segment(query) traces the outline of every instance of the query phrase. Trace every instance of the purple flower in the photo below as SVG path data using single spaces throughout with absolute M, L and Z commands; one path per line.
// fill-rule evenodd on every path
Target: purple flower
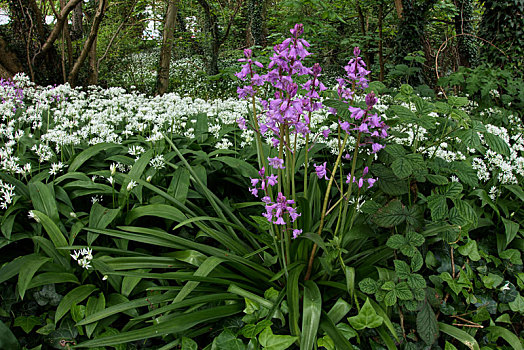
M 372 146 L 372 153 L 376 153 L 381 150 L 381 149 L 385 147 L 385 146 L 378 143 L 373 143 Z
M 324 138 L 328 138 L 329 135 L 331 131 L 330 129 L 324 129 L 322 132 L 322 134 Z
M 273 167 L 275 169 L 284 169 L 285 167 L 283 166 L 284 160 L 277 157 L 272 158 L 268 157 L 269 165 Z
M 315 163 L 314 165 L 316 173 L 319 179 L 321 179 L 323 178 L 327 180 L 328 179 L 326 174 L 327 174 L 326 168 L 327 162 L 322 163 L 324 164 L 317 166 Z
M 366 96 L 365 100 L 367 107 L 368 105 L 368 109 L 370 109 L 377 103 L 377 99 L 374 93 L 375 92 L 371 92 L 367 95 Z
M 378 179 L 368 178 L 367 180 L 368 184 L 368 188 L 371 188 L 377 180 Z
M 278 182 L 278 178 L 275 174 L 271 174 L 267 179 L 268 185 L 275 186 Z
M 302 232 L 304 230 L 300 229 L 295 229 L 293 230 L 293 234 L 292 238 L 294 239 L 298 238 L 298 237 Z
M 342 130 L 343 130 L 348 133 L 350 133 L 351 127 L 350 123 L 346 121 L 342 122 L 339 119 L 339 124 Z
M 245 130 L 247 129 L 246 122 L 246 120 L 242 117 L 238 117 L 236 121 L 240 129 Z

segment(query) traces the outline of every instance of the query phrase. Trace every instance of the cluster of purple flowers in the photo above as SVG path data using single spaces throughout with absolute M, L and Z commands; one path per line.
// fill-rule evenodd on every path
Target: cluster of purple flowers
M 255 197 L 258 197 L 258 191 L 261 190 L 265 192 L 266 196 L 267 196 L 268 191 L 267 193 L 268 186 L 274 186 L 278 183 L 278 179 L 276 175 L 275 174 L 271 174 L 268 176 L 265 175 L 265 169 L 263 166 L 262 168 L 258 173 L 260 177 L 261 178 L 254 178 L 256 179 L 251 178 L 251 185 L 252 187 L 248 189 Z
M 266 212 L 262 214 L 270 222 L 277 225 L 286 225 L 286 220 L 285 222 L 284 217 L 289 217 L 293 223 L 300 215 L 293 206 L 295 204 L 294 200 L 288 200 L 280 191 L 274 203 L 269 196 L 262 197 L 262 200 L 265 204 L 265 208 Z
M 7 102 L 9 100 L 13 102 L 15 106 L 13 106 L 13 112 L 16 112 L 16 106 L 22 104 L 24 96 L 24 90 L 18 86 L 15 82 L 10 79 L 6 79 L 0 78 L 0 89 L 4 90 L 0 95 L 3 97 L 0 97 L 2 104 Z

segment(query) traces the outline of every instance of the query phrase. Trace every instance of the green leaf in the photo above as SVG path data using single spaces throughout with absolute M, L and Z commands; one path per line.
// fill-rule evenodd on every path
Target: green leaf
M 162 218 L 172 220 L 177 224 L 188 219 L 181 211 L 174 207 L 170 205 L 162 204 L 151 204 L 137 207 L 132 210 L 127 214 L 126 219 L 126 225 L 128 225 L 138 218 L 145 216 L 150 216 Z
M 35 273 L 39 270 L 42 265 L 51 260 L 50 258 L 40 256 L 36 255 L 31 255 L 28 259 L 25 264 L 21 266 L 18 278 L 18 283 L 17 285 L 19 294 L 21 299 L 23 299 L 26 290 L 30 284 L 33 277 Z
M 416 247 L 418 247 L 422 245 L 425 241 L 424 237 L 420 234 L 416 232 L 410 231 L 408 231 L 406 235 L 406 243 L 411 246 Z
M 271 320 L 266 319 L 261 321 L 256 324 L 247 324 L 241 329 L 240 334 L 245 337 L 250 339 L 255 338 L 261 332 L 268 327 L 270 327 L 272 324 Z
M 308 350 L 312 349 L 316 343 L 316 338 L 320 321 L 322 306 L 322 297 L 318 286 L 312 281 L 308 280 L 304 284 L 303 310 L 302 313 L 302 329 L 300 341 L 301 346 L 301 350 Z
M 505 185 L 503 186 L 517 196 L 520 200 L 524 202 L 524 190 L 518 185 Z
M 264 347 L 264 350 L 282 350 L 286 349 L 290 346 L 297 340 L 297 336 L 281 335 L 274 335 L 270 327 L 268 327 L 260 334 L 259 339 L 260 345 Z
M 496 135 L 487 132 L 483 134 L 484 138 L 485 141 L 489 148 L 495 152 L 507 157 L 509 157 L 510 153 L 510 149 L 508 145 L 503 139 Z
M 51 220 L 47 215 L 37 210 L 33 210 L 32 212 L 37 219 L 43 226 L 49 237 L 53 243 L 56 248 L 64 247 L 68 246 L 67 240 L 56 224 L 56 223 Z M 67 256 L 69 255 L 67 250 L 59 250 L 60 254 Z
M 387 145 L 386 146 L 384 150 L 389 154 L 396 159 L 396 158 L 400 158 L 404 156 L 406 153 L 404 146 L 397 144 L 392 143 Z
M 479 261 L 481 258 L 479 252 L 478 253 L 477 242 L 474 240 L 469 239 L 465 245 L 461 246 L 457 249 L 459 253 L 470 258 L 473 261 Z
M 405 279 L 411 274 L 411 270 L 409 266 L 405 261 L 399 260 L 394 260 L 395 271 L 399 279 Z
M 230 329 L 226 329 L 217 336 L 213 341 L 211 348 L 211 350 L 242 350 L 246 349 L 246 347 L 242 340 L 237 338 L 234 333 Z M 195 344 L 194 350 L 197 350 L 196 343 Z
M 427 174 L 426 177 L 430 182 L 436 185 L 447 185 L 449 181 L 448 180 L 445 176 L 432 174 Z
M 29 334 L 34 327 L 38 325 L 42 325 L 42 319 L 38 317 L 34 316 L 19 316 L 15 319 L 14 324 L 15 328 L 17 326 L 22 328 L 26 334 Z
M 407 281 L 406 281 L 410 288 L 415 289 L 422 289 L 426 287 L 426 282 L 423 276 L 419 274 L 411 274 L 407 277 Z
M 214 307 L 196 311 L 190 313 L 177 315 L 159 324 L 154 325 L 117 334 L 86 341 L 77 345 L 78 348 L 92 348 L 102 346 L 108 346 L 140 340 L 163 336 L 167 334 L 179 333 L 192 328 L 200 324 L 227 318 L 241 311 L 243 307 L 239 304 L 234 304 L 230 305 Z
M 300 336 L 300 329 L 298 323 L 299 318 L 300 314 L 300 306 L 299 308 L 300 298 L 299 285 L 298 283 L 300 275 L 305 266 L 302 264 L 296 268 L 289 271 L 289 276 L 287 282 L 287 287 L 286 291 L 287 295 L 287 301 L 289 309 L 289 326 L 291 334 L 295 336 Z
M 3 349 L 16 350 L 20 349 L 20 344 L 19 344 L 17 339 L 10 329 L 0 320 L 0 349 Z
M 439 330 L 436 316 L 430 304 L 427 301 L 422 304 L 422 308 L 420 310 L 417 314 L 416 324 L 417 326 L 417 331 L 421 338 L 428 346 L 433 344 L 437 338 L 439 333 Z
M 375 294 L 378 290 L 379 286 L 377 282 L 374 280 L 368 277 L 359 282 L 359 287 L 361 291 L 367 294 Z
M 445 218 L 448 214 L 448 206 L 446 201 L 446 197 L 443 195 L 432 195 L 427 198 L 428 207 L 431 212 L 431 217 L 433 221 L 439 221 Z
M 514 300 L 508 303 L 511 310 L 515 312 L 520 312 L 521 314 L 524 313 L 524 298 L 519 294 Z
M 397 302 L 397 296 L 394 290 L 391 290 L 387 292 L 384 297 L 384 302 L 386 306 L 392 306 L 396 304 Z
M 503 218 L 502 219 L 505 229 L 505 235 L 506 241 L 504 246 L 503 247 L 504 249 L 513 241 L 517 234 L 519 230 L 520 226 L 519 224 L 513 221 Z
M 476 340 L 469 334 L 456 327 L 446 324 L 442 322 L 439 322 L 438 325 L 440 331 L 456 339 L 461 342 L 471 350 L 481 350 Z
M 49 284 L 65 283 L 69 283 L 80 284 L 77 277 L 73 274 L 68 272 L 44 272 L 34 277 L 33 277 L 27 289 L 33 288 Z
M 399 200 L 393 200 L 373 216 L 373 220 L 378 226 L 388 228 L 396 226 L 404 222 L 406 219 L 407 212 L 402 204 Z
M 214 161 L 219 161 L 229 166 L 239 172 L 243 177 L 248 178 L 256 178 L 258 175 L 258 171 L 250 164 L 240 159 L 227 156 L 223 156 L 221 157 L 213 158 Z
M 406 244 L 406 240 L 405 237 L 399 234 L 393 234 L 388 240 L 386 244 L 389 247 L 393 249 L 399 249 Z
M 177 168 L 174 173 L 172 180 L 167 191 L 167 193 L 173 196 L 177 200 L 181 203 L 185 203 L 187 197 L 188 191 L 190 184 L 190 178 L 189 171 L 185 168 Z
M 522 345 L 518 337 L 513 333 L 507 329 L 499 326 L 490 326 L 485 329 L 489 332 L 490 339 L 495 343 L 501 336 L 514 350 L 522 350 Z
M 84 305 L 81 305 L 73 304 L 70 310 L 73 321 L 77 322 L 79 321 L 85 317 L 85 311 L 86 309 Z
M 105 297 L 103 293 L 100 293 L 98 298 L 94 297 L 89 297 L 86 305 L 86 309 L 85 316 L 87 317 L 101 311 L 105 309 Z M 98 323 L 99 322 L 93 322 L 85 326 L 86 330 L 86 334 L 89 339 L 94 331 Z
M 348 338 L 339 327 L 336 327 L 332 320 L 323 312 L 321 318 L 320 327 L 327 335 L 336 347 L 336 349 L 341 350 L 348 350 L 353 349 L 351 345 L 348 341 Z M 351 330 L 356 333 L 352 328 Z
M 97 289 L 95 285 L 83 285 L 73 289 L 68 293 L 64 297 L 61 301 L 56 310 L 55 317 L 55 324 L 64 316 L 69 312 L 73 304 L 78 304 L 90 295 L 94 291 Z
M 409 300 L 413 299 L 413 295 L 407 282 L 401 282 L 397 284 L 396 283 L 394 290 L 396 297 L 401 300 Z
M 104 150 L 108 150 L 108 149 L 117 147 L 119 148 L 123 148 L 123 146 L 118 144 L 112 143 L 101 143 L 90 147 L 78 154 L 71 163 L 68 169 L 68 173 L 74 172 L 80 168 L 85 162 L 100 152 Z
M 478 179 L 476 170 L 474 170 L 470 164 L 464 161 L 457 161 L 452 163 L 453 173 L 458 177 L 460 181 L 464 183 L 474 187 L 478 186 Z
M 411 162 L 408 158 L 404 157 L 400 157 L 402 158 L 397 158 L 391 165 L 391 170 L 392 168 L 394 174 L 400 179 L 403 179 L 409 177 L 413 172 L 413 166 Z
M 328 313 L 328 317 L 330 318 L 333 323 L 337 323 L 350 311 L 351 307 L 351 305 L 347 302 L 341 298 L 339 298 Z
M 509 260 L 512 264 L 522 265 L 523 263 L 521 257 L 521 253 L 519 250 L 515 249 L 507 249 L 499 254 L 500 258 Z
M 365 328 L 375 328 L 380 326 L 384 321 L 382 317 L 378 316 L 375 310 L 371 304 L 368 297 L 357 316 L 347 318 L 352 327 L 357 330 L 361 330 Z
M 32 182 L 28 185 L 32 203 L 34 208 L 38 211 L 43 213 L 49 217 L 55 224 L 58 224 L 60 220 L 58 211 L 56 203 L 55 195 L 52 184 L 44 184 L 40 182 Z
M 97 202 L 92 205 L 89 217 L 89 228 L 104 229 L 115 219 L 118 214 L 120 210 L 118 209 L 112 209 L 106 208 Z
M 186 337 L 182 337 L 181 346 L 181 350 L 196 350 L 198 349 L 198 345 L 193 339 Z

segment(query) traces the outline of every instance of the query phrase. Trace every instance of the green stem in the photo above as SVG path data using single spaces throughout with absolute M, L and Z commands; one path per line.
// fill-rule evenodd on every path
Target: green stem
M 321 215 L 321 219 L 318 231 L 318 234 L 321 235 L 324 224 L 329 197 L 330 192 L 338 166 L 340 162 L 344 149 L 348 139 L 348 134 L 346 134 L 343 143 L 336 160 L 331 176 L 325 193 L 323 207 Z M 314 257 L 317 249 L 317 245 L 316 242 L 313 246 L 310 256 L 308 267 L 305 278 L 305 280 L 308 280 L 310 276 Z

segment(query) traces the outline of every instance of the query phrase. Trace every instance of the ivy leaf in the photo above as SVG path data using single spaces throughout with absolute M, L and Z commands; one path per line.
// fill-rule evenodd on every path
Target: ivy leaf
M 365 328 L 375 328 L 380 326 L 383 322 L 383 318 L 377 314 L 375 310 L 371 304 L 368 297 L 367 298 L 358 315 L 348 318 L 349 323 L 353 328 L 357 330 L 361 330 Z
M 240 333 L 243 336 L 247 338 L 256 338 L 256 336 L 266 328 L 271 326 L 272 322 L 269 320 L 264 320 L 256 324 L 246 324 L 242 329 Z
M 435 313 L 431 307 L 428 302 L 424 302 L 421 309 L 417 314 L 416 324 L 417 326 L 417 331 L 422 339 L 428 346 L 433 344 L 437 338 L 439 333 L 438 325 Z
M 473 261 L 479 261 L 481 258 L 479 252 L 478 253 L 477 242 L 474 240 L 469 239 L 466 244 L 462 246 L 457 249 L 459 253 L 470 258 Z
M 265 350 L 282 350 L 286 349 L 290 346 L 297 340 L 297 336 L 281 335 L 274 335 L 270 327 L 268 327 L 260 334 L 259 339 L 260 345 L 262 345 Z
M 246 349 L 246 345 L 242 341 L 241 339 L 238 339 L 232 331 L 228 329 L 226 329 L 217 336 L 213 341 L 211 348 L 211 350 L 242 350 Z M 187 348 L 196 350 L 198 347 L 196 343 L 194 348 Z M 184 346 L 183 349 L 187 349 Z
M 505 236 L 506 240 L 504 248 L 506 248 L 513 240 L 516 236 L 519 230 L 520 226 L 519 224 L 513 221 L 503 218 L 502 219 L 505 229 Z
M 511 283 L 507 281 L 503 288 L 501 288 L 501 292 L 498 293 L 498 296 L 499 302 L 504 303 L 509 303 L 515 301 L 520 294 L 519 293 L 516 289 L 516 287 Z
M 359 282 L 359 287 L 361 291 L 367 294 L 373 294 L 377 292 L 378 290 L 378 283 L 374 280 L 368 277 Z
M 509 260 L 512 264 L 522 265 L 523 263 L 521 257 L 521 252 L 516 249 L 508 249 L 500 253 L 500 258 Z
M 26 334 L 30 333 L 33 328 L 38 325 L 42 325 L 42 321 L 39 317 L 33 316 L 19 316 L 15 319 L 14 324 L 14 326 L 17 326 L 22 328 Z
M 515 312 L 517 312 L 524 313 L 524 298 L 519 294 L 514 300 L 508 303 L 511 310 Z
M 482 276 L 482 281 L 485 287 L 490 289 L 494 289 L 495 288 L 503 282 L 503 277 L 496 274 L 490 273 L 486 276 Z

